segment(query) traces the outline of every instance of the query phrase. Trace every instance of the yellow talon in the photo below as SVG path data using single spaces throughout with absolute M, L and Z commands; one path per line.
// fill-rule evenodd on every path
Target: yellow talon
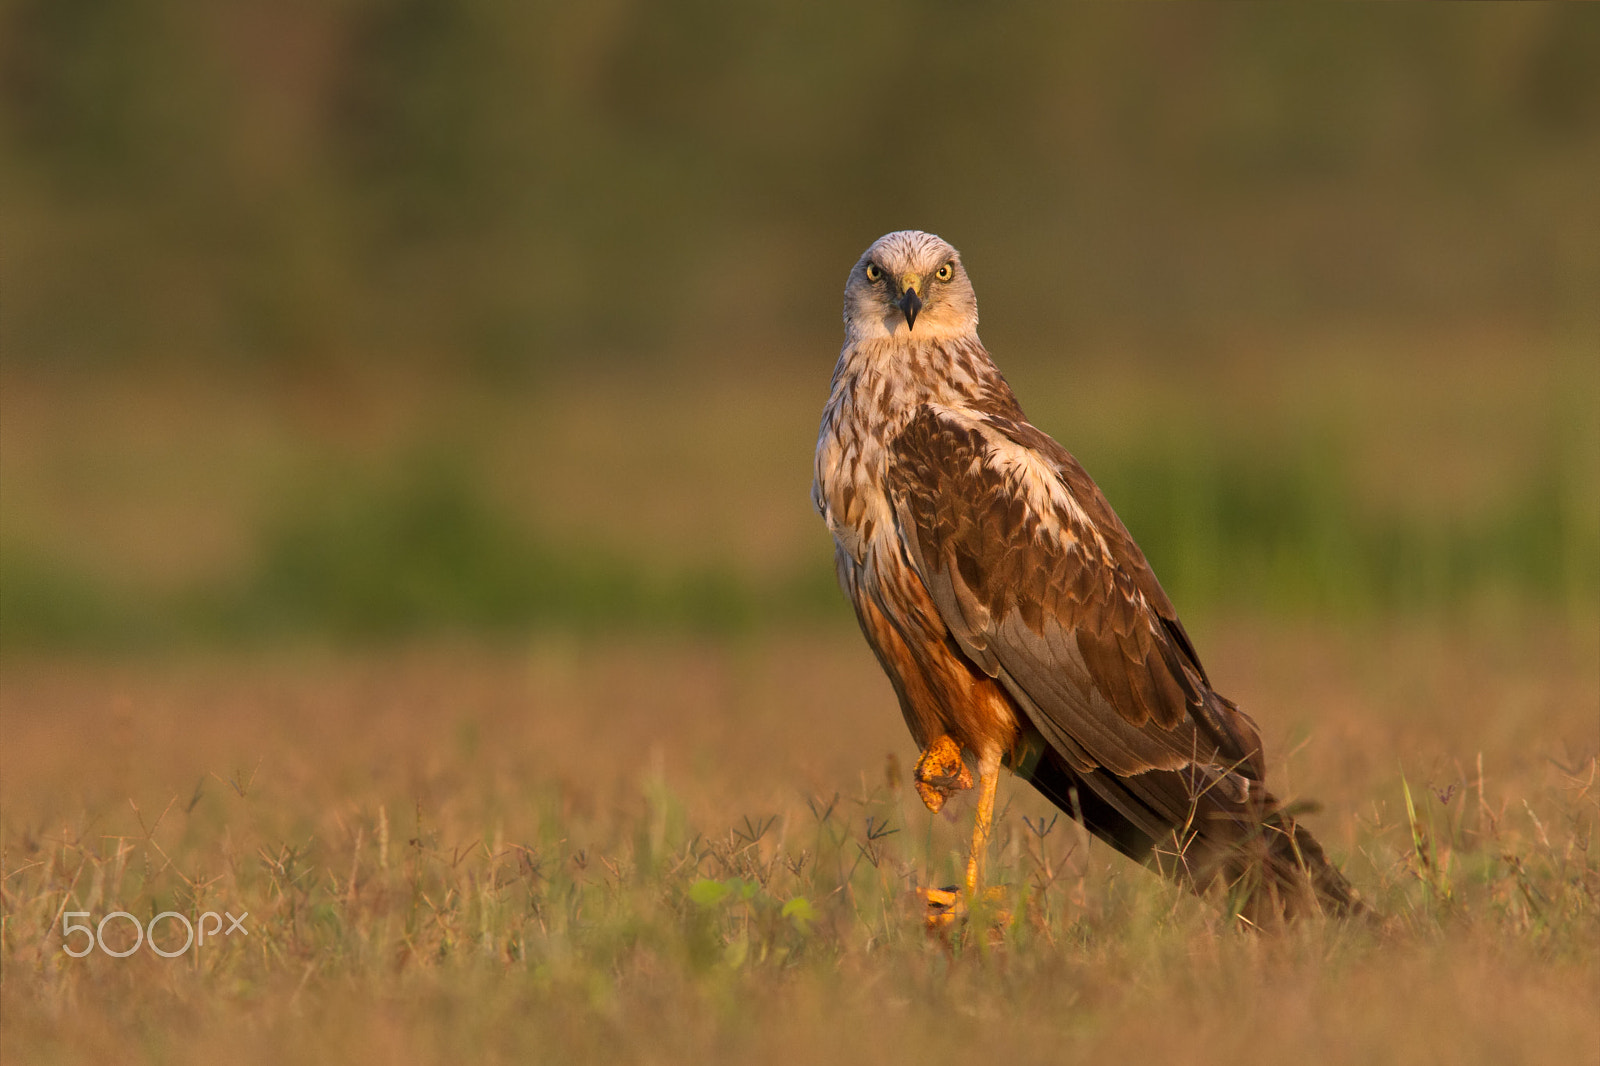
M 945 889 L 919 888 L 914 891 L 924 901 L 925 909 L 923 924 L 929 935 L 943 935 L 953 930 L 958 920 L 964 921 L 967 917 L 969 896 L 953 886 Z M 990 937 L 998 935 L 1011 921 L 1011 912 L 1002 906 L 1007 893 L 1003 886 L 992 886 L 983 892 L 980 898 L 987 917 Z

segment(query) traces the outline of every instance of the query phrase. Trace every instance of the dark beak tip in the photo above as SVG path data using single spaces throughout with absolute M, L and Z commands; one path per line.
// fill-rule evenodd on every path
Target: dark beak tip
M 914 329 L 914 322 L 922 306 L 922 302 L 915 292 L 908 289 L 903 295 L 899 302 L 899 306 L 907 321 L 908 329 Z

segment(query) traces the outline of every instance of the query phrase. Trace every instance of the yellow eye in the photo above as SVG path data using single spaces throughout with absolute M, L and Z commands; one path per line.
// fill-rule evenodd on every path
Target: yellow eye
M 871 282 L 877 282 L 882 278 L 883 272 L 877 264 L 869 262 L 865 269 L 866 278 Z
M 936 270 L 935 277 L 942 282 L 947 282 L 951 280 L 953 276 L 953 262 L 947 262 Z

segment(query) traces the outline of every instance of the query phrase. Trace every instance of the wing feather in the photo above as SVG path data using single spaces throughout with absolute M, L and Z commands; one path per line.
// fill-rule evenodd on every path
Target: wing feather
M 1120 776 L 1199 765 L 1226 767 L 1259 779 L 1260 742 L 1250 719 L 1213 691 L 1169 600 L 1132 538 L 1081 466 L 1060 445 L 1027 423 L 995 414 L 927 405 L 893 442 L 888 484 L 902 544 L 959 647 L 976 665 L 1003 683 L 1047 741 L 1080 771 L 1102 767 Z M 1158 795 L 1140 801 L 1165 806 Z

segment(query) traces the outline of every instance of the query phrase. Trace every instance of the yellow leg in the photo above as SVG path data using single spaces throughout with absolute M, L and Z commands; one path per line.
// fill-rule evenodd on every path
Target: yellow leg
M 978 800 L 971 851 L 967 868 L 966 885 L 969 898 L 977 899 L 992 826 L 1001 756 L 998 749 L 994 748 L 981 752 L 979 761 Z

